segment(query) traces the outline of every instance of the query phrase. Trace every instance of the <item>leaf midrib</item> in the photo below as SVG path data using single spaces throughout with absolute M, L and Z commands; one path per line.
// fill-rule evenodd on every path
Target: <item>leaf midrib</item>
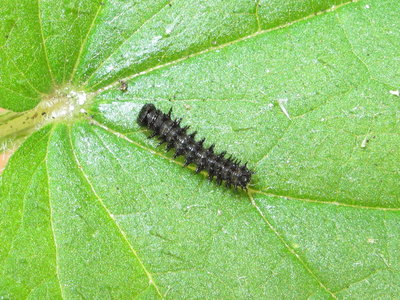
M 327 201 L 316 199 L 304 198 L 287 195 L 277 194 L 264 191 L 253 188 L 247 188 L 251 194 L 259 194 L 281 198 L 285 200 L 292 200 L 319 204 L 339 206 L 358 209 L 363 209 L 385 211 L 400 211 L 400 207 L 383 207 L 371 206 L 357 205 L 341 202 Z M 125 134 L 112 129 L 101 123 L 99 121 L 91 120 L 92 123 L 97 126 L 116 136 L 125 140 L 136 147 L 146 151 L 153 155 L 156 155 L 163 158 L 168 160 L 178 165 L 183 166 L 181 162 L 177 161 L 161 152 L 156 151 L 146 146 L 132 140 L 125 135 Z M 195 168 L 190 165 L 185 167 L 195 172 Z M 205 172 L 200 172 L 203 176 L 207 176 Z

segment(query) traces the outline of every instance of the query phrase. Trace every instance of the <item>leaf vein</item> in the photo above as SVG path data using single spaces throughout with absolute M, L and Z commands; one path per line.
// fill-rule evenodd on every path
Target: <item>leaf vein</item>
M 82 42 L 76 61 L 72 72 L 70 77 L 70 81 L 73 81 L 74 77 L 80 62 L 82 57 L 84 47 L 88 44 L 87 43 L 89 36 L 95 25 L 95 23 L 99 15 L 101 10 L 102 10 L 103 6 L 100 2 L 99 5 L 99 6 L 93 19 L 86 35 L 83 41 Z
M 307 202 L 329 205 L 339 206 L 351 208 L 362 209 L 378 210 L 385 211 L 400 211 L 400 207 L 389 207 L 387 208 L 383 207 L 367 206 L 350 204 L 341 202 L 327 201 L 306 198 L 302 198 L 285 195 L 270 193 L 257 189 L 249 188 L 250 193 L 257 193 L 281 198 L 286 199 Z M 147 151 L 151 154 L 159 156 L 172 162 L 178 165 L 183 166 L 183 164 L 167 156 L 160 152 L 158 152 L 143 145 L 132 140 L 123 134 L 114 130 L 99 122 L 94 120 L 91 120 L 92 123 L 121 138 L 125 140 L 129 143 L 143 150 Z M 195 171 L 195 168 L 189 165 L 187 168 Z M 206 173 L 202 172 L 200 174 L 206 175 Z
M 100 197 L 95 190 L 93 185 L 86 174 L 82 168 L 78 168 L 83 177 L 87 183 L 91 191 L 105 211 L 113 223 L 116 227 L 124 242 L 126 243 L 130 250 L 141 266 L 149 280 L 149 281 L 155 288 L 160 297 L 163 298 L 163 297 L 158 287 L 155 282 L 151 273 L 147 269 L 143 262 L 134 248 L 128 239 L 125 232 L 122 229 L 113 217 L 111 213 L 103 201 Z M 71 127 L 68 127 L 68 133 L 71 150 L 72 154 L 78 167 L 80 164 L 73 147 L 72 136 L 71 131 Z
M 42 161 L 36 166 L 28 183 L 27 187 L 24 192 L 23 194 L 22 205 L 21 219 L 17 229 L 15 231 L 16 233 L 13 238 L 9 249 L 7 254 L 3 260 L 4 263 L 10 255 L 12 250 L 13 250 L 15 242 L 16 242 L 18 234 L 24 222 L 24 218 L 26 206 L 26 200 L 28 192 L 30 189 L 32 185 L 33 179 L 39 168 L 45 160 L 45 156 Z
M 188 59 L 205 54 L 212 51 L 219 50 L 232 45 L 257 36 L 263 34 L 286 28 L 292 25 L 312 18 L 319 15 L 332 12 L 344 6 L 359 1 L 357 0 L 351 0 L 341 4 L 332 8 L 326 9 L 298 19 L 287 23 L 282 24 L 278 26 L 254 32 L 252 34 L 245 36 L 239 38 L 217 46 L 213 47 L 207 48 L 198 52 L 193 53 L 169 62 L 149 68 L 143 71 L 133 74 L 122 79 L 122 80 L 126 81 L 142 75 L 147 74 L 159 69 L 173 65 L 177 64 Z M 101 92 L 112 88 L 119 84 L 121 79 L 119 79 L 102 88 L 97 91 Z M 100 81 L 96 86 L 100 85 Z
M 163 6 L 151 16 L 146 20 L 135 30 L 125 39 L 105 58 L 103 60 L 91 73 L 90 75 L 84 84 L 84 85 L 88 83 L 89 81 L 93 76 L 109 59 L 112 56 L 135 34 L 144 26 L 156 16 L 166 7 L 170 4 L 172 0 L 169 1 L 168 0 L 164 6 Z
M 53 208 L 51 203 L 50 186 L 49 182 L 50 180 L 48 168 L 48 158 L 49 146 L 53 130 L 54 127 L 52 127 L 49 133 L 48 141 L 47 146 L 45 158 L 45 164 L 47 176 L 47 184 L 48 190 L 47 188 L 48 195 L 50 214 L 50 222 L 53 239 L 55 250 L 55 262 L 56 270 L 57 282 L 58 280 L 61 296 L 64 300 L 65 299 L 64 292 L 60 279 L 59 260 L 58 251 L 57 240 L 55 234 L 54 225 L 53 212 Z
M 38 17 L 39 25 L 40 29 L 41 41 L 43 48 L 44 53 L 46 62 L 51 79 L 53 83 L 54 85 L 55 83 L 55 81 L 53 73 L 51 69 L 48 55 L 47 50 L 45 43 L 44 35 L 43 30 L 43 23 L 40 10 L 40 1 L 42 0 L 37 0 L 38 12 Z
M 312 270 L 295 250 L 286 242 L 284 238 L 269 221 L 265 216 L 259 207 L 258 207 L 250 193 L 248 193 L 248 196 L 250 201 L 252 205 L 257 211 L 267 225 L 270 229 L 278 238 L 284 245 L 288 250 L 301 264 L 312 277 L 317 281 L 319 285 L 335 299 L 337 299 L 337 298 L 333 292 L 328 289 L 328 288 L 321 280 Z

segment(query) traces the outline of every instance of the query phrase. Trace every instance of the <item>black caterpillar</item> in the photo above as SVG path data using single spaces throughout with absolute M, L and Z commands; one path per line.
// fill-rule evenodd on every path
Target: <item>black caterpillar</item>
M 247 163 L 241 166 L 239 161 L 231 157 L 225 158 L 226 151 L 219 154 L 214 153 L 214 144 L 207 148 L 203 146 L 205 139 L 198 141 L 195 140 L 196 131 L 190 134 L 186 133 L 190 126 L 180 127 L 181 119 L 172 120 L 171 115 L 172 109 L 166 114 L 159 110 L 152 104 L 145 104 L 140 111 L 137 121 L 139 125 L 151 129 L 153 132 L 149 138 L 157 136 L 161 140 L 160 145 L 167 142 L 167 151 L 175 147 L 174 159 L 178 156 L 183 155 L 186 159 L 185 166 L 193 163 L 197 165 L 196 174 L 205 169 L 208 172 L 210 181 L 215 177 L 218 185 L 225 181 L 227 187 L 233 186 L 234 188 L 240 187 L 246 191 L 253 172 L 247 168 Z

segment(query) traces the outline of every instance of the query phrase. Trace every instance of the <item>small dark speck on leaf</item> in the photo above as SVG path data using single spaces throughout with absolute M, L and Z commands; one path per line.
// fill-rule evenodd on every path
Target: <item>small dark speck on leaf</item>
M 46 112 L 42 112 L 41 114 L 42 116 L 46 116 Z
M 121 80 L 120 81 L 120 91 L 125 92 L 128 90 L 128 85 L 125 81 Z

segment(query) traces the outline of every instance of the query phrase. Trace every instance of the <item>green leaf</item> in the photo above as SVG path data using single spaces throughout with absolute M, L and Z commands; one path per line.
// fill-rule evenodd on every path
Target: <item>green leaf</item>
M 400 135 L 400 98 L 396 96 L 400 87 L 400 10 L 397 2 L 388 0 L 266 1 L 124 1 L 120 0 L 30 1 L 5 0 L 0 7 L 0 106 L 13 111 L 0 115 L 0 140 L 6 147 L 28 136 L 12 157 L 0 180 L 0 299 L 141 298 L 294 299 L 367 298 L 397 298 L 400 292 Z M 136 118 L 142 104 L 153 102 L 162 110 L 174 109 L 174 116 L 180 117 L 219 151 L 226 150 L 245 162 L 257 172 L 248 191 L 234 191 L 205 180 L 206 174 L 194 175 L 193 166 L 182 168 L 183 162 L 157 146 L 158 141 L 146 139 L 148 132 L 137 125 Z M 120 89 L 121 81 L 128 83 L 128 92 Z

